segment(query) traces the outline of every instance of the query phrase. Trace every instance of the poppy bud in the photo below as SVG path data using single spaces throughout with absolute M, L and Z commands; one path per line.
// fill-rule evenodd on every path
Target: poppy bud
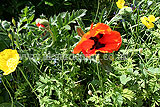
M 39 18 L 36 19 L 36 24 L 38 24 L 39 23 L 41 19 Z
M 2 23 L 2 27 L 5 29 L 9 29 L 10 27 L 10 23 L 6 21 L 3 21 Z
M 43 25 L 48 25 L 49 24 L 48 20 L 44 19 L 41 19 L 39 23 Z
M 120 9 L 118 14 L 119 14 L 123 16 L 128 15 L 132 13 L 132 8 L 130 7 L 126 7 L 121 9 Z
M 88 92 L 89 95 L 92 95 L 92 91 L 90 89 Z

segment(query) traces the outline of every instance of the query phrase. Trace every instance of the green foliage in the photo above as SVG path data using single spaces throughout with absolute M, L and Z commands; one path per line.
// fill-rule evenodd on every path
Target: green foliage
M 13 105 L 19 107 L 23 106 L 39 107 L 37 106 L 46 107 L 122 107 L 124 106 L 129 107 L 140 107 L 144 106 L 145 107 L 149 106 L 154 107 L 159 106 L 160 102 L 160 59 L 160 27 L 159 18 L 154 24 L 154 28 L 148 30 L 141 22 L 139 17 L 153 15 L 157 17 L 160 17 L 159 8 L 160 2 L 151 0 L 150 1 L 144 0 L 140 1 L 126 2 L 129 8 L 117 9 L 115 1 L 105 0 L 92 1 L 74 0 L 61 0 L 61 2 L 57 0 L 41 0 L 37 6 L 26 6 L 21 12 L 18 18 L 11 18 L 12 22 L 0 20 L 0 51 L 8 48 L 17 49 L 22 61 L 17 67 L 16 71 L 9 75 L 0 77 L 0 106 L 9 106 Z M 95 18 L 94 24 L 101 22 L 109 25 L 112 29 L 121 33 L 122 39 L 122 44 L 120 50 L 110 54 L 104 54 L 107 56 L 114 55 L 114 61 L 106 62 L 111 65 L 113 69 L 110 73 L 103 69 L 104 66 L 94 56 L 89 59 L 81 56 L 83 54 L 78 54 L 73 57 L 71 52 L 81 37 L 77 36 L 75 29 L 78 25 L 86 33 Z M 36 16 L 35 10 L 44 3 L 46 7 L 41 9 L 47 10 L 47 6 L 52 7 L 52 11 L 45 12 L 40 16 Z M 39 24 L 44 24 L 45 28 L 36 26 L 35 20 L 39 18 L 41 20 Z M 86 7 L 85 9 L 74 9 L 77 5 L 77 8 Z M 52 12 L 52 14 L 49 14 L 50 19 L 45 15 Z M 64 7 L 61 11 L 59 7 Z M 64 13 L 63 9 L 68 11 Z M 0 73 L 4 73 L 1 70 Z

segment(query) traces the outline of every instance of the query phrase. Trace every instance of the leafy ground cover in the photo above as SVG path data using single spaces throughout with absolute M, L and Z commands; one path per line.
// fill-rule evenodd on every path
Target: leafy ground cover
M 96 0 L 92 2 L 89 0 L 84 1 L 82 0 L 59 0 L 44 0 L 35 5 L 34 2 L 29 1 L 23 2 L 18 5 L 15 3 L 21 3 L 15 0 L 12 4 L 17 6 L 12 10 L 16 11 L 15 16 L 12 17 L 13 13 L 11 11 L 9 18 L 1 17 L 0 24 L 0 88 L 0 106 L 11 107 L 63 107 L 145 107 L 158 107 L 160 102 L 160 29 L 160 0 L 119 0 L 115 1 L 109 0 Z M 4 14 L 5 3 L 3 4 L 0 10 L 4 10 L 0 14 Z M 19 6 L 24 8 L 19 12 Z M 36 11 L 41 8 L 42 10 Z M 57 8 L 51 9 L 57 6 Z

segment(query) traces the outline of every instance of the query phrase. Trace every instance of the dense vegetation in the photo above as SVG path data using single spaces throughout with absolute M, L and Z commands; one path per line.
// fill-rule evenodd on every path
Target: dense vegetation
M 0 107 L 22 107 L 87 107 L 146 107 L 155 107 L 160 106 L 160 0 L 125 0 L 124 6 L 120 9 L 117 1 L 124 1 L 122 0 L 37 0 L 39 1 L 31 0 L 22 1 L 20 0 L 14 0 L 10 1 L 6 0 L 1 0 L 0 15 Z M 82 52 L 78 54 L 72 54 L 73 50 L 84 34 L 92 30 L 90 27 L 93 22 L 94 26 L 98 23 L 103 23 L 110 26 L 111 29 L 121 33 L 122 43 L 119 49 L 109 53 L 98 52 L 89 58 L 85 56 Z M 11 73 L 4 75 L 5 70 L 8 63 L 6 59 L 2 58 L 6 55 L 12 57 L 11 50 L 2 54 L 2 52 L 7 49 L 17 50 L 21 62 L 12 62 L 11 65 L 17 65 L 16 69 Z

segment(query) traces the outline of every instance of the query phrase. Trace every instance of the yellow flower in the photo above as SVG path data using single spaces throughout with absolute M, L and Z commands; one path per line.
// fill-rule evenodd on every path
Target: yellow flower
M 154 18 L 156 17 L 153 15 L 149 15 L 148 18 L 145 16 L 141 17 L 140 19 L 143 24 L 149 29 L 154 27 L 154 24 L 152 22 L 156 21 L 158 18 Z
M 1 52 L 0 53 L 0 70 L 2 70 L 4 72 L 3 75 L 7 75 L 15 71 L 15 70 L 17 66 L 20 62 L 19 60 L 20 58 L 18 53 L 17 50 L 7 49 L 6 49 Z
M 118 8 L 122 9 L 123 8 L 127 7 L 128 6 L 124 6 L 125 2 L 124 0 L 118 0 L 116 3 Z

